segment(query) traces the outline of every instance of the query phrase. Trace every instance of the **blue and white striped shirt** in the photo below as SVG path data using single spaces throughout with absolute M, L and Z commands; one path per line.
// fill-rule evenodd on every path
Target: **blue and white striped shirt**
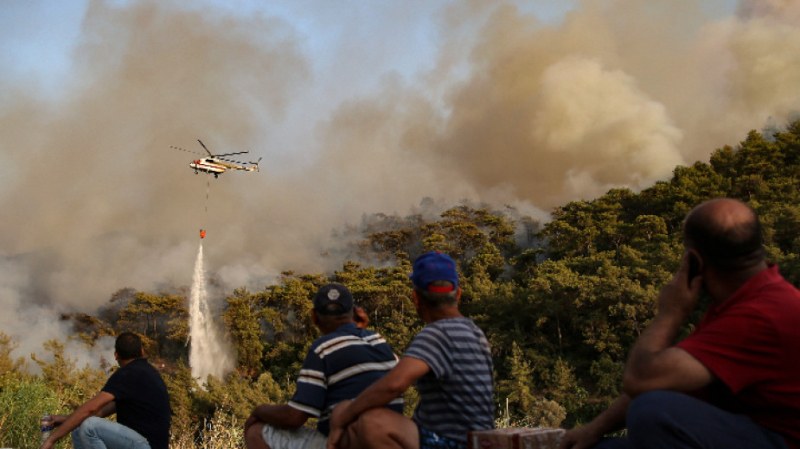
M 288 405 L 319 419 L 317 426 L 318 431 L 326 435 L 329 431 L 329 419 L 331 410 L 340 401 L 354 398 L 363 390 L 381 377 L 396 365 L 397 358 L 388 344 L 379 334 L 358 328 L 352 323 L 348 323 L 314 341 L 308 353 L 298 376 L 296 391 Z M 396 411 L 402 412 L 403 402 L 399 397 L 388 406 Z
M 417 424 L 442 436 L 466 443 L 467 431 L 494 429 L 493 367 L 489 343 L 481 329 L 470 318 L 458 317 L 435 321 L 425 326 L 409 345 L 405 355 L 422 360 L 430 367 L 430 371 L 416 382 L 420 400 L 413 418 Z

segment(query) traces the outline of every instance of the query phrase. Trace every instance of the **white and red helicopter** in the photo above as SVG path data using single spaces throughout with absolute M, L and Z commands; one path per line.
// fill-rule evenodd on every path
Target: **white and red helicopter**
M 261 158 L 254 162 L 245 162 L 228 159 L 225 157 L 241 154 L 250 153 L 248 151 L 220 154 L 212 154 L 199 138 L 198 141 L 209 156 L 193 160 L 189 165 L 196 173 L 203 172 L 211 174 L 216 178 L 221 174 L 228 170 L 259 171 L 259 163 Z M 171 148 L 205 156 L 201 153 L 174 146 L 170 146 Z

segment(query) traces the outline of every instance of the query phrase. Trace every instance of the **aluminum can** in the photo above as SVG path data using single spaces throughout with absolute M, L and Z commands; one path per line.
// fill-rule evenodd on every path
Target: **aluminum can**
M 44 443 L 48 439 L 54 428 L 54 422 L 52 416 L 49 414 L 45 414 L 41 417 L 40 424 L 41 438 L 41 442 Z

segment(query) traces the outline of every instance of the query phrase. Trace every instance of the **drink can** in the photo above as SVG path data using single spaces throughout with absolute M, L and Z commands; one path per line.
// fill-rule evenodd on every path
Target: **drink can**
M 41 418 L 40 422 L 41 438 L 42 443 L 47 440 L 51 433 L 54 428 L 54 422 L 52 416 L 49 414 L 44 414 Z

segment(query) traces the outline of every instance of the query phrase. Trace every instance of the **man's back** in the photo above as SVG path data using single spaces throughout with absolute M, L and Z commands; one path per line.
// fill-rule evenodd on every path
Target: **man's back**
M 166 386 L 158 372 L 143 358 L 137 358 L 114 372 L 105 385 L 101 390 L 113 394 L 116 407 L 117 421 L 122 424 L 136 431 L 150 441 L 151 449 L 167 449 L 169 438 L 171 411 Z
M 694 333 L 678 345 L 703 363 L 726 386 L 715 392 L 710 399 L 715 405 L 736 412 L 743 412 L 765 427 L 791 437 L 800 444 L 800 343 L 800 292 L 781 277 L 776 266 L 772 266 L 751 279 L 728 300 L 716 307 L 710 309 Z
M 414 415 L 414 421 L 425 428 L 458 441 L 465 441 L 467 431 L 494 428 L 494 403 L 491 353 L 485 335 L 470 319 L 462 317 L 439 320 L 428 324 L 415 338 L 404 355 L 422 360 L 430 367 L 430 372 L 417 381 L 417 388 L 421 396 L 421 401 Z
M 397 359 L 391 348 L 379 334 L 366 330 L 357 328 L 354 323 L 348 323 L 339 327 L 334 331 L 319 338 L 313 343 L 305 360 L 298 379 L 296 392 L 289 405 L 319 418 L 317 429 L 324 434 L 328 435 L 328 419 L 333 406 L 340 401 L 353 398 L 396 365 Z M 402 399 L 392 402 L 391 408 L 397 411 L 402 411 Z

